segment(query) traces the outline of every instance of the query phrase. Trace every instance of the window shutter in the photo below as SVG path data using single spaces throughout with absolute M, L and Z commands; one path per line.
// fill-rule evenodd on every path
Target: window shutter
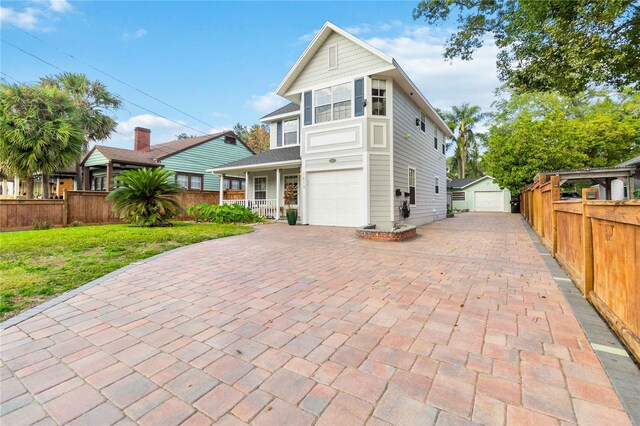
M 283 143 L 282 125 L 283 125 L 282 121 L 278 121 L 277 124 L 277 147 L 281 147 Z
M 312 123 L 312 93 L 313 92 L 309 91 L 304 93 L 304 124 L 307 125 L 311 125 Z
M 355 85 L 354 89 L 355 97 L 355 116 L 364 116 L 364 79 L 360 78 L 355 80 Z

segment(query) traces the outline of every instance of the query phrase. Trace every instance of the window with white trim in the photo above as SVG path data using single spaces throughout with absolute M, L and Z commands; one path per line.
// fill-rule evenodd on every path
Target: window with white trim
M 439 194 L 439 178 L 437 177 L 435 177 L 435 194 Z
M 294 189 L 295 196 L 292 202 L 292 205 L 297 205 L 298 203 L 298 175 L 285 175 L 284 178 L 284 189 L 286 190 L 289 185 L 294 185 L 295 187 L 295 191 Z
M 408 170 L 408 181 L 410 204 L 412 206 L 416 204 L 416 169 L 409 167 Z
M 351 82 L 335 86 L 334 86 L 332 91 L 333 99 L 333 120 L 337 120 L 349 118 L 351 117 L 352 91 L 353 84 Z
M 317 90 L 314 92 L 315 100 L 315 122 L 318 123 L 329 121 L 331 120 L 331 105 L 332 101 L 331 96 L 331 87 Z
M 267 197 L 267 177 L 254 177 L 254 200 L 265 200 Z
M 328 67 L 331 71 L 331 69 L 336 69 L 337 67 L 337 60 L 338 62 L 337 53 L 337 48 L 338 48 L 337 44 L 335 44 L 328 47 Z
M 421 109 L 420 112 L 420 127 L 422 131 L 422 132 L 426 133 L 426 122 L 427 120 L 426 115 Z
M 298 144 L 298 131 L 299 127 L 298 120 L 296 117 L 296 119 L 284 121 L 283 125 L 284 129 L 284 146 L 290 145 L 294 145 Z
M 315 102 L 315 122 L 318 123 L 334 120 L 346 119 L 351 117 L 352 110 L 353 86 L 352 82 L 342 84 L 317 90 L 314 92 Z
M 382 116 L 386 116 L 386 80 L 376 79 L 372 79 L 372 115 Z

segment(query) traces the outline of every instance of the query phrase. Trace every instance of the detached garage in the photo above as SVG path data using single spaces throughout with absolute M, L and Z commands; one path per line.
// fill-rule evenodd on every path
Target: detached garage
M 481 212 L 510 212 L 510 206 L 511 194 L 509 190 L 500 188 L 491 176 L 484 176 L 478 178 L 456 179 L 451 179 L 448 183 L 448 190 L 451 194 L 452 205 L 454 209 Z

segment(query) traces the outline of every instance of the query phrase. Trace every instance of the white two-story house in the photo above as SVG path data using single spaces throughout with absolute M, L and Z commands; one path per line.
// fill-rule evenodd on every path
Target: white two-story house
M 277 88 L 277 93 L 291 102 L 261 119 L 271 128 L 270 151 L 219 166 L 209 171 L 223 179 L 227 176 L 246 177 L 246 200 L 220 202 L 241 203 L 250 206 L 265 215 L 277 218 L 284 215 L 283 189 L 289 184 L 298 185 L 297 199 L 294 204 L 302 224 L 355 227 L 370 224 L 386 227 L 398 222 L 420 225 L 444 218 L 446 214 L 446 177 L 445 140 L 453 134 L 427 100 L 395 60 L 327 21 Z M 410 210 L 409 218 L 403 218 L 400 209 L 405 201 Z

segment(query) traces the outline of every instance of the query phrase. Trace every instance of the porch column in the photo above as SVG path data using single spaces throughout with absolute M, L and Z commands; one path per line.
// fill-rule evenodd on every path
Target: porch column
M 110 162 L 107 164 L 106 173 L 106 192 L 110 192 L 112 188 L 113 170 L 113 164 L 114 163 Z
M 249 182 L 249 173 L 247 170 L 245 173 L 245 206 L 248 206 L 248 202 L 249 196 L 248 198 Z
M 58 196 L 60 195 L 59 190 L 60 192 L 60 178 L 58 178 L 60 177 L 56 178 L 56 196 Z
M 4 179 L 2 181 L 2 194 L 3 196 L 7 196 L 7 181 L 8 180 Z
M 223 205 L 224 193 L 224 180 L 225 176 L 224 174 L 220 174 L 220 178 L 219 197 L 219 204 L 222 205 Z
M 276 215 L 275 219 L 278 220 L 280 219 L 280 197 L 281 199 L 280 192 L 281 170 L 279 167 L 277 170 L 276 168 Z
M 632 200 L 630 199 L 634 199 L 634 190 L 635 190 L 634 186 L 635 184 L 634 175 L 630 175 L 628 178 L 628 182 L 627 187 L 628 188 L 627 193 L 627 199 Z
M 14 176 L 14 182 L 13 195 L 15 196 L 19 196 L 20 194 L 20 179 L 18 176 Z

